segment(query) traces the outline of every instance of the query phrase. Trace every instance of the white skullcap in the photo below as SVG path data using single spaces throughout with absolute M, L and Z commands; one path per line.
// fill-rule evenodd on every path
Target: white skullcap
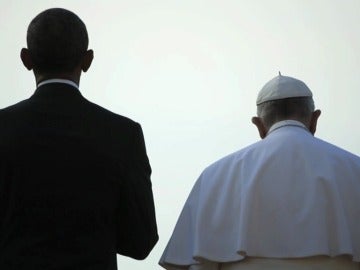
M 290 77 L 282 76 L 279 71 L 279 75 L 266 83 L 260 91 L 257 98 L 256 104 L 258 105 L 265 102 L 273 100 L 277 100 L 281 99 L 297 97 L 312 97 L 312 93 L 305 83 L 297 79 Z

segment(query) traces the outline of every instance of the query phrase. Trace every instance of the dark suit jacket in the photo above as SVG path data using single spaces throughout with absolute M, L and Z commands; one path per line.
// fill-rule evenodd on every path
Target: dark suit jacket
M 65 270 L 111 270 L 116 269 L 116 253 L 138 259 L 144 259 L 152 249 L 158 238 L 150 176 L 151 170 L 146 153 L 142 130 L 139 124 L 127 118 L 115 114 L 86 100 L 77 89 L 67 84 L 56 83 L 40 86 L 30 98 L 0 111 L 0 270 L 50 270 L 54 269 Z

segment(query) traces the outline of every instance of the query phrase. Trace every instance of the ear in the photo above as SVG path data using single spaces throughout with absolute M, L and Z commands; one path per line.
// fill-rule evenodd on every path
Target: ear
M 81 68 L 83 72 L 87 72 L 87 71 L 90 67 L 93 60 L 94 56 L 93 50 L 87 50 L 82 60 L 81 67 Z
M 264 124 L 263 123 L 262 119 L 259 117 L 253 117 L 252 119 L 252 123 L 257 127 L 259 134 L 262 140 L 263 139 L 266 137 L 267 131 L 267 130 Z
M 314 135 L 316 131 L 317 123 L 319 117 L 321 113 L 321 111 L 319 110 L 315 110 L 312 114 L 311 116 L 309 128 L 309 131 Z
M 24 66 L 29 70 L 32 70 L 33 68 L 33 62 L 31 58 L 29 50 L 25 48 L 22 48 L 20 53 L 20 57 Z

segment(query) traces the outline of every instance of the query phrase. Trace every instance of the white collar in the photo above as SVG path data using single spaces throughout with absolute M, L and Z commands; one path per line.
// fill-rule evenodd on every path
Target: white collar
M 39 87 L 46 84 L 55 83 L 62 83 L 70 85 L 78 89 L 79 89 L 79 86 L 74 82 L 70 80 L 65 79 L 61 79 L 53 78 L 55 79 L 51 79 L 45 80 L 41 82 L 36 86 Z
M 302 128 L 309 132 L 308 128 L 302 123 L 298 121 L 294 120 L 282 120 L 284 121 L 280 121 L 272 125 L 267 134 L 267 135 L 274 131 L 275 130 L 285 126 L 294 126 Z

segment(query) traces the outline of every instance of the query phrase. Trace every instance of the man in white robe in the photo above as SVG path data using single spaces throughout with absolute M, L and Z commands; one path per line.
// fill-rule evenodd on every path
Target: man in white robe
M 252 121 L 258 128 L 261 140 L 241 150 L 226 156 L 205 169 L 195 184 L 183 208 L 171 238 L 158 264 L 169 270 L 186 269 L 227 270 L 250 269 L 320 269 L 359 269 L 360 255 L 360 158 L 340 148 L 314 137 L 317 121 L 321 111 L 315 110 L 311 91 L 302 81 L 279 74 L 265 85 L 259 93 L 257 100 L 258 117 L 253 117 Z

